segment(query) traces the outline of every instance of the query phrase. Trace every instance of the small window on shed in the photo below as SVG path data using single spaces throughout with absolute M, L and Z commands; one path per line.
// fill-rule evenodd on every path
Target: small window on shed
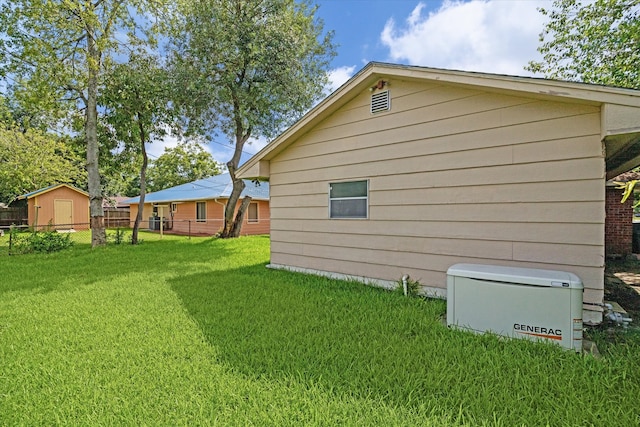
M 381 112 L 390 110 L 390 94 L 389 90 L 384 90 L 386 91 L 379 92 L 372 94 L 371 99 L 371 113 L 373 114 Z
M 329 214 L 331 219 L 364 219 L 368 218 L 368 180 L 356 181 L 334 183 L 330 183 L 329 190 Z

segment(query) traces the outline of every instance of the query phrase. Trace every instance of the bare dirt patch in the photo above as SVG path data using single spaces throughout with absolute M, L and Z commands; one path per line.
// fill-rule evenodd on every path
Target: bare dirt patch
M 640 322 L 640 261 L 631 259 L 622 261 L 616 260 L 608 261 L 605 270 L 605 300 L 610 301 L 614 301 L 621 305 L 634 320 L 634 324 L 638 325 Z

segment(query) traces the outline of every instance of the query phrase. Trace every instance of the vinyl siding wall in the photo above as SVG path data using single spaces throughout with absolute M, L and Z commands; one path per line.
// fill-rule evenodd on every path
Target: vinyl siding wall
M 561 270 L 575 273 L 585 282 L 585 302 L 602 302 L 604 251 L 604 160 L 600 134 L 600 110 L 599 106 L 554 102 L 449 86 L 392 80 L 390 85 L 391 111 L 373 115 L 369 113 L 371 92 L 365 91 L 270 160 L 271 230 L 271 263 L 394 281 L 406 273 L 426 286 L 446 288 L 446 271 L 452 264 L 463 262 Z M 330 182 L 369 179 L 369 219 L 328 219 L 328 191 Z

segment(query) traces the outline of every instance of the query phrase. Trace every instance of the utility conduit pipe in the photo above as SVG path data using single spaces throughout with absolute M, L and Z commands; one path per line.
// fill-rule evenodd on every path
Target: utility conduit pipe
M 404 276 L 403 274 L 402 280 L 404 296 L 407 296 L 408 294 L 408 283 L 409 275 L 405 274 Z

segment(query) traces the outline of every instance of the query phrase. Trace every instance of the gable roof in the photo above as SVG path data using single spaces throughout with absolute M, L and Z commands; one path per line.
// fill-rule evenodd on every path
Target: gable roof
M 169 188 L 155 192 L 145 194 L 145 203 L 161 203 L 208 200 L 214 199 L 229 198 L 233 187 L 232 181 L 229 174 L 225 173 Z M 241 198 L 247 195 L 256 200 L 269 200 L 269 183 L 260 183 L 259 186 L 249 180 L 244 180 L 246 186 L 244 190 L 241 194 Z M 122 201 L 123 204 L 135 204 L 139 203 L 139 196 Z
M 542 78 L 522 77 L 402 65 L 374 62 L 370 62 L 348 81 L 309 111 L 298 121 L 273 140 L 238 169 L 238 176 L 242 178 L 253 178 L 268 179 L 270 174 L 268 161 L 285 149 L 299 137 L 364 91 L 367 91 L 381 79 L 389 79 L 392 86 L 394 79 L 437 82 L 444 85 L 455 85 L 508 94 L 517 94 L 542 99 L 582 103 L 592 105 L 603 106 L 603 139 L 607 141 L 607 171 L 616 175 L 630 169 L 640 163 L 640 95 L 640 91 L 636 90 L 573 82 L 551 80 Z M 618 162 L 613 157 L 619 154 L 628 154 L 628 149 L 636 149 L 637 153 L 631 161 L 628 156 L 621 156 Z M 638 164 L 629 166 L 633 161 Z
M 50 186 L 33 191 L 29 193 L 24 194 L 17 197 L 17 200 L 28 199 L 45 193 L 62 187 L 66 187 L 72 190 L 84 195 L 88 197 L 88 193 L 82 190 L 68 184 L 56 184 Z

